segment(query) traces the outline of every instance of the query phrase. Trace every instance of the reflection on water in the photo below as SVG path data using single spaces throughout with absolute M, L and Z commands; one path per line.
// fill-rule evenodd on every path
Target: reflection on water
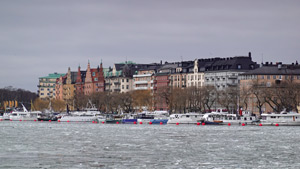
M 0 122 L 0 168 L 300 168 L 300 156 L 298 155 L 300 147 L 299 139 L 300 127 L 232 126 L 218 126 L 174 125 L 127 125 L 105 124 L 79 123 L 35 122 L 6 122 Z

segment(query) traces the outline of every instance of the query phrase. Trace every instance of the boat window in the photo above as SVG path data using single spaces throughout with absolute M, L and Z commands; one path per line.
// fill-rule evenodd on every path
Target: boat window
M 197 118 L 197 115 L 194 117 Z
M 244 119 L 245 120 L 247 120 L 246 116 Z
M 276 116 L 271 116 L 271 118 L 276 118 Z
M 187 115 L 185 116 L 188 118 L 191 116 Z
M 263 116 L 262 119 L 265 120 L 266 120 L 266 116 Z
M 250 120 L 252 120 L 252 117 L 250 117 Z

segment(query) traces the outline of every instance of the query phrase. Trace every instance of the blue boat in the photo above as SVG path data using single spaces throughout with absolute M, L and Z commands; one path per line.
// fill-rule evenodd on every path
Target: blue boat
M 153 123 L 151 124 L 160 124 L 162 121 L 162 124 L 167 124 L 168 120 L 169 119 L 152 119 L 149 121 Z
M 122 119 L 122 123 L 125 124 L 134 124 L 135 121 L 137 124 L 137 119 Z

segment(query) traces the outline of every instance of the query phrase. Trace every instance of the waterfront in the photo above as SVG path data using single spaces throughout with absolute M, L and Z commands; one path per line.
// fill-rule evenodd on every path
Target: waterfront
M 298 153 L 300 149 L 299 137 L 300 131 L 300 127 L 250 126 L 221 126 L 173 125 L 140 125 L 77 123 L 39 122 L 17 122 L 1 121 L 0 126 L 1 141 L 0 148 L 0 168 L 299 168 L 300 166 Z

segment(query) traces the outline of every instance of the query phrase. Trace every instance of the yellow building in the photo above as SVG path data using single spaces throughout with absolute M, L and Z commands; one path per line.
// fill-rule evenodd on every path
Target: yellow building
M 38 94 L 41 99 L 51 98 L 55 98 L 55 86 L 57 78 L 61 77 L 59 76 L 64 76 L 65 74 L 58 73 L 48 74 L 50 75 L 43 77 L 39 77 L 39 83 L 37 87 L 38 87 Z

